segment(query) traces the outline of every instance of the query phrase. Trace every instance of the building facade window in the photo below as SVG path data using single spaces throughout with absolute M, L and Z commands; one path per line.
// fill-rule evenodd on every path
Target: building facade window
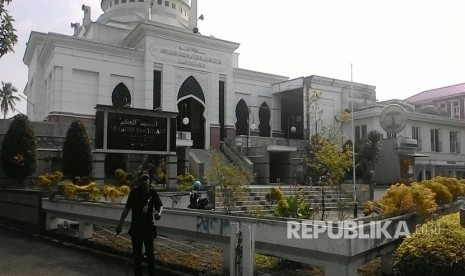
M 451 117 L 454 118 L 458 118 L 459 120 L 460 116 L 460 102 L 458 101 L 454 101 L 452 102 Z
M 169 7 L 169 1 L 165 1 L 165 6 Z
M 158 109 L 161 107 L 161 103 L 162 83 L 162 71 L 160 70 L 154 70 L 153 73 L 153 80 L 154 78 L 153 85 L 153 110 Z
M 453 153 L 460 153 L 460 145 L 458 137 L 458 132 L 456 131 L 450 131 L 450 152 Z
M 159 5 L 163 4 L 162 3 L 162 0 L 158 0 L 157 3 Z
M 361 140 L 362 139 L 366 139 L 367 137 L 367 125 L 363 125 L 361 126 L 356 126 L 355 129 L 355 141 Z
M 421 128 L 416 126 L 412 126 L 412 139 L 418 140 L 417 141 L 417 149 L 420 150 L 422 149 L 421 129 Z
M 441 152 L 442 150 L 440 135 L 440 130 L 438 129 L 431 129 L 430 133 L 431 139 L 431 151 L 434 152 Z

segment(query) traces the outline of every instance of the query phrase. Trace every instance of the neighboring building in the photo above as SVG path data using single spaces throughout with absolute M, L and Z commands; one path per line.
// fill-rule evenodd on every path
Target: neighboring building
M 465 83 L 454 85 L 445 87 L 433 89 L 421 92 L 415 95 L 405 99 L 405 101 L 415 106 L 416 110 L 426 110 L 431 109 L 432 106 L 440 108 L 446 112 L 449 117 L 457 119 L 465 119 Z
M 465 156 L 464 152 L 465 132 L 463 120 L 451 118 L 443 113 L 434 114 L 424 113 L 432 110 L 419 107 L 419 111 L 405 101 L 391 100 L 392 101 L 379 102 L 377 106 L 355 112 L 356 128 L 366 129 L 365 133 L 375 130 L 383 134 L 383 159 L 375 171 L 373 182 L 381 184 L 388 184 L 402 181 L 407 182 L 428 179 L 438 176 L 465 178 Z M 405 127 L 392 138 L 388 138 L 380 123 L 380 116 L 385 107 L 393 104 L 400 105 L 405 109 L 407 116 Z

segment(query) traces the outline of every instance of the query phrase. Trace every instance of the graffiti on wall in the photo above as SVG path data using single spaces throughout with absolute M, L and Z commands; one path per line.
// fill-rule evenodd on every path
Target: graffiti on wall
M 206 217 L 202 217 L 198 216 L 197 219 L 197 232 L 200 233 L 216 234 L 222 236 L 224 235 L 225 231 L 229 226 L 230 224 L 228 219 L 220 218 Z

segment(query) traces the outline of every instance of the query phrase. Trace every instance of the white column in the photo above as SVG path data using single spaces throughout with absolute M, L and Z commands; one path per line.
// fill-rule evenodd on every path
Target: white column
M 236 274 L 236 270 L 237 268 L 235 263 L 236 255 L 237 239 L 237 235 L 239 231 L 239 223 L 230 223 L 230 227 L 231 231 L 230 237 L 229 258 L 226 258 L 226 256 L 224 256 L 224 260 L 229 260 L 229 262 L 227 263 L 223 262 L 223 271 L 227 271 L 229 267 L 229 275 L 231 276 L 235 276 Z
M 243 240 L 242 251 L 243 255 L 242 256 L 242 275 L 254 275 L 254 266 L 255 244 L 254 230 L 253 226 L 248 224 L 244 224 L 240 227 L 242 234 Z
M 79 222 L 79 238 L 82 239 L 88 239 L 92 237 L 93 231 L 93 224 L 88 223 L 80 221 Z

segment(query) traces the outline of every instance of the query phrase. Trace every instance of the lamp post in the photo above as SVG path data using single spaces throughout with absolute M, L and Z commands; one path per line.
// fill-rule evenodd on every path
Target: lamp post
M 287 134 L 288 144 L 289 146 L 290 133 L 294 133 L 296 132 L 296 128 L 294 122 L 294 117 L 292 116 L 288 116 L 288 125 L 287 123 L 288 129 Z M 292 127 L 290 127 L 290 119 L 292 119 Z
M 251 135 L 251 130 L 255 130 L 256 128 L 256 126 L 254 120 L 254 116 L 249 107 L 248 116 L 247 122 L 248 124 L 247 143 L 247 156 L 249 156 L 249 138 Z M 252 124 L 250 124 L 250 113 L 252 113 L 253 118 L 252 120 Z
M 189 123 L 189 117 L 188 119 L 186 112 L 187 106 L 184 102 L 183 105 L 183 106 L 181 110 L 181 116 L 182 120 L 181 127 L 181 139 L 183 139 L 183 125 L 188 125 Z

